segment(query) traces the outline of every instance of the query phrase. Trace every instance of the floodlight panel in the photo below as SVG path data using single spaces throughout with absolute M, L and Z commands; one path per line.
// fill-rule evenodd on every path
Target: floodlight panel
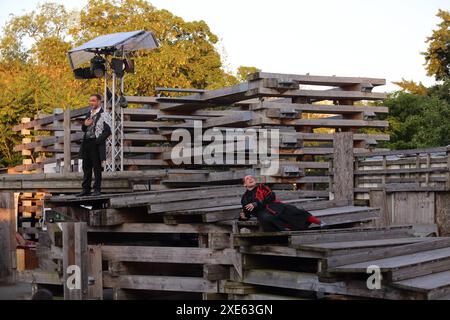
M 68 52 L 68 56 L 69 62 L 72 68 L 73 69 L 85 62 L 90 60 L 95 54 L 92 52 L 88 52 L 91 50 L 113 48 L 119 49 L 128 52 L 144 49 L 154 49 L 158 47 L 158 43 L 156 38 L 152 32 L 141 30 L 137 31 L 116 33 L 100 36 L 89 41 L 84 44 L 73 49 Z

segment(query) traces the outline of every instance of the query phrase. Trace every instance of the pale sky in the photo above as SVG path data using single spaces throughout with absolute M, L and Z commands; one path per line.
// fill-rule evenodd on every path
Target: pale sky
M 234 70 L 241 65 L 254 66 L 267 72 L 325 75 L 379 77 L 387 79 L 388 84 L 377 91 L 390 91 L 398 88 L 390 82 L 404 79 L 420 81 L 427 85 L 433 84 L 433 79 L 427 77 L 423 66 L 424 58 L 420 53 L 426 49 L 425 39 L 436 27 L 439 20 L 435 15 L 439 9 L 450 10 L 450 0 L 316 0 L 312 1 L 286 0 L 150 0 L 154 6 L 166 9 L 188 21 L 197 20 L 204 20 L 221 40 L 220 47 L 229 67 Z M 32 10 L 41 0 L 20 0 L 10 1 L 0 0 L 0 26 L 4 25 L 10 13 L 17 14 Z M 86 0 L 52 0 L 64 4 L 69 8 L 80 8 L 86 4 Z

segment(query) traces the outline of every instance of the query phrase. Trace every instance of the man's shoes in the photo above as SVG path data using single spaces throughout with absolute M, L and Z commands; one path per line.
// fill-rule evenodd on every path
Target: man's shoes
M 92 194 L 88 191 L 84 191 L 78 194 L 76 194 L 76 197 L 84 197 L 89 196 Z
M 94 191 L 91 195 L 92 196 L 99 196 L 103 194 L 99 191 L 98 190 Z

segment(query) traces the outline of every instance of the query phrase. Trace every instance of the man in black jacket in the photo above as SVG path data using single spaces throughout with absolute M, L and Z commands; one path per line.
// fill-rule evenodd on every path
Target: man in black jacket
M 89 103 L 92 108 L 86 116 L 82 125 L 82 129 L 84 135 L 80 149 L 79 158 L 83 159 L 83 173 L 84 173 L 82 185 L 83 191 L 76 196 L 87 196 L 91 195 L 92 170 L 94 173 L 95 180 L 93 188 L 94 188 L 93 196 L 101 195 L 102 163 L 106 158 L 106 140 L 111 134 L 111 117 L 109 113 L 104 111 L 101 106 L 101 96 L 97 94 L 92 94 L 89 99 Z

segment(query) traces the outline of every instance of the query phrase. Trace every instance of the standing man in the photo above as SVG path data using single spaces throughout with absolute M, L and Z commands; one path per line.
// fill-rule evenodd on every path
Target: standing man
M 77 195 L 79 197 L 92 195 L 91 194 L 92 170 L 94 173 L 95 181 L 93 186 L 94 190 L 92 196 L 101 195 L 102 163 L 106 158 L 106 140 L 111 134 L 111 117 L 109 113 L 104 111 L 101 106 L 101 96 L 98 94 L 92 94 L 89 99 L 89 103 L 91 107 L 90 111 L 86 116 L 83 123 L 82 128 L 84 135 L 80 149 L 79 158 L 83 159 L 83 173 L 84 173 L 82 185 L 83 191 Z

